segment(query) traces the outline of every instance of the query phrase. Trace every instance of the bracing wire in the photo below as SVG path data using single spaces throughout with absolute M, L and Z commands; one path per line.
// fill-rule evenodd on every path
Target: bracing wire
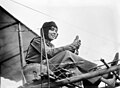
M 42 74 L 41 76 L 42 72 L 43 59 L 42 54 L 43 56 L 42 50 L 42 46 L 43 48 L 42 43 L 42 37 L 40 38 L 41 40 L 41 44 L 40 42 L 41 46 L 40 49 L 41 53 L 39 54 L 41 54 L 41 58 L 39 59 L 41 59 L 40 68 L 40 72 L 41 80 L 42 78 Z M 42 80 L 41 81 L 41 88 L 42 88 Z M 41 35 L 41 30 L 40 33 Z
M 38 10 L 32 8 L 26 5 L 24 5 L 16 1 L 12 0 L 9 1 L 11 1 L 22 6 L 32 10 L 39 13 L 49 17 L 53 18 L 55 18 L 51 16 Z
M 38 10 L 34 9 L 33 8 L 26 5 L 20 3 L 14 0 L 9 0 L 24 7 L 32 10 L 39 13 L 52 18 L 59 20 L 59 19 L 56 18 L 52 16 Z M 120 44 L 118 42 L 108 39 L 103 36 L 97 35 L 91 32 L 86 31 L 81 29 L 82 31 L 89 32 L 87 33 L 93 34 L 98 37 L 98 36 L 103 39 L 109 40 L 110 42 L 114 42 L 118 44 Z M 62 20 L 62 22 L 63 22 L 70 25 L 71 27 L 71 25 L 75 27 L 76 28 L 80 29 L 81 28 L 79 28 L 71 23 L 66 22 Z
M 52 16 L 45 13 L 44 13 L 38 10 L 34 9 L 32 7 L 29 7 L 29 6 L 21 4 L 22 4 L 14 0 L 9 0 L 17 4 L 21 5 L 22 6 L 26 8 L 31 9 L 32 10 L 39 13 L 52 18 L 54 18 L 54 19 L 58 19 Z M 110 42 L 115 42 L 116 44 L 119 44 L 118 42 L 108 39 L 107 40 L 109 40 Z M 106 39 L 106 38 L 104 38 L 103 36 L 99 36 L 99 37 L 101 37 L 102 39 Z M 72 26 L 75 26 L 75 25 L 71 24 Z M 95 36 L 98 36 L 98 35 L 94 34 Z M 91 32 L 89 32 L 90 34 Z M 82 30 L 85 31 L 85 30 Z M 66 23 L 66 22 L 65 22 Z M 77 28 L 78 28 L 78 27 Z M 88 31 L 87 32 L 88 32 Z M 93 34 L 93 33 L 92 34 Z
M 47 69 L 48 81 L 48 88 L 50 88 L 50 80 L 49 76 L 50 78 L 49 67 L 49 63 L 47 53 L 46 51 L 45 40 L 43 29 L 42 27 L 41 30 L 41 35 L 42 33 L 41 37 L 42 41 L 41 42 L 43 41 L 43 43 L 45 54 L 46 61 L 47 65 Z M 41 45 L 42 45 L 42 44 L 41 43 Z M 41 48 L 42 48 L 42 47 L 41 46 Z
M 98 68 L 105 66 L 104 63 L 103 65 L 99 65 L 90 69 L 91 70 Z M 106 64 L 111 64 L 115 62 L 119 62 L 120 60 L 120 59 L 116 60 L 115 60 L 111 62 L 109 62 Z

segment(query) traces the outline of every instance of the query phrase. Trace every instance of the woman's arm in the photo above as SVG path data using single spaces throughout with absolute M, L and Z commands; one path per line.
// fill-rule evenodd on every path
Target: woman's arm
M 76 49 L 80 46 L 80 42 L 79 44 L 80 41 L 75 41 L 71 44 L 64 46 L 56 48 L 54 48 L 48 47 L 45 43 L 45 48 L 42 41 L 42 44 L 41 41 L 40 37 L 37 37 L 32 40 L 34 41 L 31 41 L 31 45 L 40 53 L 41 53 L 41 43 L 42 45 L 42 49 L 43 55 L 44 57 L 46 52 L 47 54 L 50 58 L 63 51 L 68 50 L 74 53 L 75 52 L 75 48 Z

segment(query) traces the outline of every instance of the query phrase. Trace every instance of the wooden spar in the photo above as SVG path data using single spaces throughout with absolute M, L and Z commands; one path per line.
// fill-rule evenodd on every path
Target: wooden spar
M 23 85 L 25 82 L 25 78 L 23 72 L 23 68 L 25 64 L 24 54 L 23 45 L 22 37 L 21 30 L 21 24 L 19 22 L 18 27 L 18 38 L 19 44 L 20 56 L 21 68 L 21 72 L 23 81 Z
M 116 70 L 120 69 L 120 65 L 116 65 L 118 66 L 113 66 L 108 69 L 106 68 L 107 69 L 103 69 L 91 72 L 87 73 L 77 76 L 76 76 L 69 78 L 57 81 L 56 84 L 57 85 L 65 85 L 71 83 L 78 82 L 82 79 L 87 79 L 91 78 L 105 74 Z
M 54 88 L 67 85 L 68 84 L 78 82 L 82 80 L 83 79 L 87 79 L 102 75 L 113 71 L 118 70 L 120 69 L 120 63 L 119 65 L 113 66 L 107 69 L 108 68 L 98 70 L 96 71 L 91 72 L 83 74 L 76 76 L 72 76 L 74 77 L 67 78 L 60 80 L 54 81 L 56 82 L 51 82 L 50 85 L 51 88 Z M 27 84 L 26 86 L 25 84 L 23 88 L 40 88 L 40 84 L 37 85 L 33 84 Z M 48 88 L 48 83 L 43 83 L 42 86 L 42 88 Z
M 119 86 L 120 86 L 120 82 L 116 82 L 115 84 L 115 88 Z M 103 87 L 99 87 L 102 88 L 111 88 L 107 86 Z
M 58 84 L 62 84 L 63 85 L 68 83 L 72 83 L 80 81 L 82 79 L 86 79 L 98 76 L 108 73 L 114 71 L 118 69 L 120 69 L 120 65 L 116 66 L 114 66 L 108 69 L 103 69 L 92 72 L 91 72 L 84 74 L 74 77 L 72 77 L 68 79 L 64 79 L 57 82 Z
M 114 72 L 113 73 L 112 71 L 113 75 L 115 75 L 115 76 L 119 81 L 120 79 L 119 75 Z M 101 60 L 108 69 L 109 67 L 107 63 L 106 63 L 104 59 L 101 59 Z

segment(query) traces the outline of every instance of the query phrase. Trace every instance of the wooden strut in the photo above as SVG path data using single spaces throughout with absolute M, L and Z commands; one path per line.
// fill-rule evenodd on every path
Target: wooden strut
M 21 24 L 19 22 L 18 27 L 18 39 L 19 43 L 20 55 L 21 68 L 21 72 L 22 76 L 23 84 L 27 83 L 26 82 L 23 71 L 23 68 L 25 64 L 24 53 L 23 47 L 23 43 L 21 31 Z
M 120 63 L 119 65 L 113 66 L 109 68 L 102 69 L 95 71 L 94 71 L 87 73 L 72 77 L 59 80 L 58 80 L 54 82 L 50 82 L 50 88 L 54 88 L 67 85 L 67 84 L 74 83 L 81 81 L 83 79 L 87 79 L 92 78 L 98 76 L 102 76 L 100 75 L 106 74 L 113 71 L 118 70 L 120 69 Z M 26 86 L 25 84 L 23 88 L 40 88 L 41 84 L 36 85 L 34 84 L 26 84 Z M 48 83 L 43 83 L 42 85 L 44 86 L 41 88 L 48 88 Z
M 46 64 L 47 63 L 47 75 L 48 75 L 48 85 L 47 88 L 50 88 L 50 79 L 49 76 L 50 76 L 50 73 L 49 73 L 49 61 L 48 61 L 48 56 L 47 57 L 46 46 L 45 46 L 45 36 L 44 36 L 43 28 L 41 28 L 41 40 L 43 40 L 43 47 L 44 47 L 44 51 L 45 51 Z M 42 46 L 42 43 L 41 43 Z M 41 41 L 42 42 L 42 41 Z M 41 47 L 42 48 L 42 47 Z M 42 49 L 41 50 L 42 50 Z M 42 62 L 41 62 L 42 63 Z M 43 88 L 43 87 L 42 88 Z
M 41 32 L 43 31 L 40 31 L 41 36 L 40 41 L 41 39 L 41 43 L 39 44 L 41 44 L 40 49 L 41 53 L 40 54 L 41 57 L 39 58 L 41 59 L 40 66 L 40 75 L 42 79 L 42 75 L 41 76 L 42 72 L 42 67 L 43 63 L 43 59 L 42 55 L 43 57 L 42 46 L 43 48 L 42 43 L 42 33 Z M 42 88 L 42 80 L 41 81 L 41 88 Z
M 107 63 L 106 63 L 104 59 L 99 60 L 104 63 L 104 65 L 108 68 L 106 69 L 110 68 Z M 120 81 L 120 76 L 119 78 L 118 74 L 116 74 L 113 70 L 112 74 L 113 72 L 113 76 L 114 74 L 116 78 Z

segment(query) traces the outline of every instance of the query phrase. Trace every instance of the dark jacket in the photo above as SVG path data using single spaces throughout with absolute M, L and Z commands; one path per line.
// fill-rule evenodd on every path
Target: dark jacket
M 68 50 L 74 52 L 72 45 L 62 46 L 64 47 L 55 48 L 53 44 L 49 41 L 45 40 L 45 46 L 43 43 L 43 39 L 42 41 L 41 37 L 38 36 L 38 37 L 33 38 L 32 41 L 31 41 L 27 51 L 27 54 L 25 59 L 27 64 L 30 63 L 40 63 L 41 61 L 41 50 L 42 52 L 42 57 L 44 60 L 46 55 L 44 54 L 47 53 L 48 60 L 49 59 L 51 58 L 60 52 L 66 50 Z M 42 49 L 41 47 L 42 45 Z

